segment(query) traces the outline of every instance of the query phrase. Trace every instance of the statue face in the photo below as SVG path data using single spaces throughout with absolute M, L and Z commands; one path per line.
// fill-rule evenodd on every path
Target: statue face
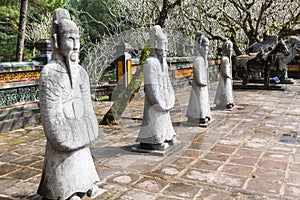
M 62 55 L 66 57 L 69 55 L 72 56 L 69 58 L 73 61 L 74 61 L 78 60 L 79 56 L 80 41 L 79 34 L 75 32 L 70 32 L 72 33 L 61 33 L 59 36 L 59 49 Z
M 167 46 L 168 40 L 166 35 L 163 31 L 159 25 L 155 25 L 157 26 L 154 26 L 151 33 L 150 44 L 150 48 L 155 49 L 159 49 L 163 51 L 167 51 Z M 159 54 L 161 54 L 160 52 Z
M 162 49 L 163 51 L 167 51 L 167 46 L 168 40 L 166 39 L 162 40 L 160 40 L 156 43 L 158 43 L 157 47 L 158 49 Z
M 204 52 L 208 52 L 209 50 L 209 44 L 207 43 L 205 43 L 202 45 L 204 50 L 206 51 Z
M 208 53 L 209 49 L 209 43 L 208 42 L 204 42 L 201 44 L 199 44 L 195 47 L 198 48 L 198 52 L 202 55 L 206 55 Z
M 228 54 L 231 55 L 232 55 L 233 49 L 231 45 L 230 46 L 228 49 Z
M 160 56 L 166 56 L 167 52 L 167 42 L 164 42 L 163 44 L 162 42 L 160 48 L 157 48 L 156 51 L 157 55 Z

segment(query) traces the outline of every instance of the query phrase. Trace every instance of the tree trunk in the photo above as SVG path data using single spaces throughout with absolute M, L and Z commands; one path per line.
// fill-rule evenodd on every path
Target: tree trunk
M 109 111 L 106 113 L 101 122 L 101 125 L 108 125 L 116 123 L 116 119 L 118 119 L 122 114 L 135 95 L 139 89 L 143 81 L 143 65 L 145 62 L 150 53 L 150 48 L 144 48 L 141 53 L 140 62 L 140 63 L 135 76 L 131 81 L 129 85 L 126 88 L 124 92 L 120 94 L 120 95 L 111 107 Z
M 157 24 L 158 25 L 159 25 L 163 28 L 165 27 L 167 18 L 168 18 L 169 13 L 171 13 L 175 7 L 176 6 L 180 6 L 181 4 L 184 0 L 176 0 L 173 4 L 168 0 L 163 0 L 163 6 L 161 11 L 159 17 Z
M 18 36 L 17 44 L 16 59 L 19 62 L 21 62 L 23 58 L 24 51 L 25 33 L 27 14 L 28 4 L 28 0 L 21 0 L 20 15 L 19 21 Z
M 108 125 L 116 123 L 116 119 L 118 119 L 122 114 L 135 95 L 139 89 L 143 80 L 143 71 L 142 66 L 141 66 L 136 73 L 138 73 L 137 74 L 130 83 L 123 93 L 122 92 L 111 107 L 109 111 L 104 115 L 103 119 L 100 124 L 103 125 Z

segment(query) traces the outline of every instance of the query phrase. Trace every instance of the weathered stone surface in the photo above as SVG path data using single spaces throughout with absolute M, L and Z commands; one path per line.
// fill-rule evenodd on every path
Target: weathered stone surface
M 163 173 L 167 175 L 172 175 L 170 176 L 177 175 L 179 173 L 178 169 L 170 167 L 167 167 L 161 170 L 162 172 Z
M 139 149 L 165 151 L 171 144 L 167 141 L 172 141 L 176 134 L 172 124 L 169 111 L 174 107 L 175 101 L 174 91 L 169 76 L 168 68 L 166 60 L 167 42 L 168 42 L 167 37 L 160 26 L 158 24 L 152 28 L 150 43 L 150 54 L 143 65 L 145 96 L 143 120 L 139 134 L 136 140 L 140 145 L 134 149 Z
M 212 172 L 208 172 L 193 170 L 189 170 L 185 175 L 185 177 L 189 179 L 196 180 L 203 182 L 210 182 L 213 178 L 214 176 Z
M 196 36 L 195 55 L 193 63 L 193 76 L 192 87 L 188 106 L 186 115 L 188 119 L 186 123 L 187 126 L 192 125 L 207 127 L 212 118 L 211 113 L 209 93 L 208 89 L 209 85 L 209 80 L 207 56 L 209 48 L 209 40 L 201 33 Z
M 141 180 L 133 187 L 143 190 L 156 193 L 160 192 L 167 184 L 168 183 L 160 181 L 158 180 L 145 178 Z
M 256 179 L 252 179 L 248 184 L 247 189 L 251 191 L 254 191 L 267 194 L 280 194 L 281 184 L 273 183 L 269 183 L 271 182 L 267 181 Z
M 246 178 L 235 176 L 222 174 L 220 175 L 218 174 L 214 176 L 212 182 L 219 185 L 226 185 L 226 186 L 242 188 L 243 185 L 246 179 Z
M 117 183 L 121 185 L 127 185 L 127 186 L 132 184 L 132 183 L 137 181 L 139 177 L 139 176 L 132 174 L 122 174 L 118 176 L 114 176 L 108 179 L 109 182 L 112 182 Z
M 122 195 L 117 199 L 122 200 L 132 200 L 139 199 L 148 200 L 152 200 L 156 199 L 154 194 L 147 193 L 137 190 L 132 190 L 130 191 L 129 191 Z
M 296 186 L 289 185 L 286 187 L 285 196 L 288 198 L 298 198 L 300 195 L 300 187 Z
M 230 109 L 234 106 L 234 102 L 233 91 L 232 82 L 233 78 L 232 73 L 232 63 L 231 58 L 233 50 L 233 45 L 231 41 L 227 39 L 226 39 L 222 47 L 222 54 L 220 70 L 219 80 L 214 102 L 215 103 L 217 108 Z
M 0 176 L 13 172 L 18 170 L 19 168 L 18 166 L 5 163 L 4 163 L 0 165 Z
M 99 188 L 94 183 L 100 180 L 95 168 L 90 150 L 88 145 L 98 138 L 98 121 L 94 113 L 90 93 L 90 87 L 88 74 L 79 64 L 79 54 L 80 44 L 79 29 L 71 19 L 69 12 L 65 9 L 57 8 L 54 12 L 52 22 L 51 36 L 52 50 L 53 52 L 51 60 L 44 66 L 40 75 L 39 89 L 41 116 L 45 135 L 47 139 L 43 171 L 39 187 L 37 193 L 47 199 L 67 199 L 79 192 L 83 192 L 87 193 L 93 185 L 93 189 L 90 195 L 93 196 L 99 192 Z
M 208 129 L 183 127 L 178 123 L 174 128 L 180 139 L 182 147 L 168 156 L 157 156 L 135 153 L 127 149 L 135 142 L 131 139 L 136 137 L 141 121 L 133 120 L 126 118 L 119 124 L 103 127 L 102 135 L 93 144 L 93 157 L 100 179 L 99 186 L 108 190 L 108 199 L 148 199 L 163 200 L 178 199 L 182 200 L 191 199 L 235 199 L 240 200 L 283 199 L 298 199 L 300 188 L 298 177 L 300 168 L 300 151 L 297 144 L 289 144 L 279 141 L 283 133 L 292 133 L 298 131 L 298 127 L 293 123 L 298 120 L 298 115 L 294 111 L 295 105 L 300 105 L 299 93 L 300 83 L 287 86 L 287 92 L 261 91 L 235 91 L 236 101 L 236 108 L 229 112 L 225 112 L 221 110 L 212 110 L 215 121 Z M 46 140 L 41 126 L 37 126 L 0 134 L 0 199 L 21 199 L 40 200 L 36 193 L 41 176 L 35 172 L 42 170 L 43 157 Z M 190 92 L 191 86 L 175 90 L 180 103 L 176 104 L 174 110 L 181 110 L 184 114 L 188 104 L 187 94 Z M 143 106 L 143 98 L 135 97 L 132 105 L 127 108 L 126 115 L 133 116 L 141 116 L 143 111 L 135 108 Z M 96 107 L 106 110 L 111 104 L 95 102 Z M 216 84 L 212 84 L 210 92 L 212 98 L 215 94 Z M 170 117 L 176 122 L 180 122 L 177 114 Z M 176 186 L 184 185 L 185 191 L 180 190 L 176 191 Z M 26 174 L 20 173 L 23 166 L 27 168 Z M 104 112 L 99 110 L 98 119 L 102 117 Z M 40 159 L 30 164 L 31 158 Z M 23 159 L 24 163 L 11 163 Z M 274 118 L 269 113 L 279 113 Z M 18 173 L 24 180 L 16 179 Z M 182 121 L 187 120 L 183 116 Z M 31 185 L 22 184 L 26 182 Z M 281 116 L 280 121 L 277 116 Z M 218 130 L 223 130 L 216 134 Z M 28 160 L 23 158 L 27 156 Z M 271 131 L 267 131 L 269 127 Z
M 3 194 L 8 195 L 15 197 L 24 197 L 29 196 L 35 194 L 35 193 L 37 189 L 37 185 L 33 183 L 27 182 L 20 182 L 2 191 Z
M 193 185 L 186 184 L 182 183 L 171 183 L 163 192 L 163 194 L 170 195 L 187 199 L 193 199 L 194 196 L 198 193 L 200 188 Z
M 41 170 L 36 170 L 26 167 L 20 167 L 19 169 L 7 175 L 8 178 L 20 180 L 25 180 L 30 179 L 30 178 L 35 176 L 41 173 Z
M 209 160 L 201 160 L 203 159 L 199 160 L 198 162 L 191 166 L 192 168 L 206 170 L 216 171 L 222 164 L 223 163 L 215 161 Z
M 240 176 L 249 177 L 251 172 L 253 169 L 252 167 L 246 166 L 236 165 L 228 164 L 223 167 L 222 172 L 228 173 L 228 174 Z
M 220 191 L 209 188 L 202 188 L 201 187 L 200 192 L 198 196 L 198 199 L 215 200 L 233 199 L 234 199 L 234 196 L 231 196 L 230 193 L 229 193 L 225 191 Z

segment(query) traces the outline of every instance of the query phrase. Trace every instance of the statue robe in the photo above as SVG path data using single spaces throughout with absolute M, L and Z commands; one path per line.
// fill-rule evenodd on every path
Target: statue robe
M 40 80 L 40 101 L 41 113 L 45 135 L 47 140 L 42 177 L 38 190 L 38 194 L 49 199 L 60 199 L 64 200 L 68 198 L 76 192 L 87 192 L 95 182 L 99 180 L 88 145 L 98 137 L 98 124 L 97 119 L 94 113 L 90 95 L 90 88 L 88 75 L 80 65 L 72 66 L 72 88 L 69 74 L 67 73 L 66 68 L 63 63 L 59 62 L 50 61 L 44 68 L 41 73 Z
M 208 69 L 207 60 L 202 56 L 196 56 L 193 63 L 193 76 L 192 87 L 186 116 L 187 116 L 189 121 L 193 121 L 201 119 L 210 118 L 211 118 L 211 114 L 210 103 L 208 87 L 209 82 L 208 75 Z
M 172 109 L 175 103 L 175 98 L 173 89 L 169 78 L 169 74 L 167 64 L 162 65 L 156 57 L 147 58 L 143 67 L 144 76 L 145 94 L 145 100 L 142 126 L 137 139 L 135 140 L 138 142 L 152 144 L 159 144 L 164 142 L 167 140 L 172 140 L 176 134 L 173 128 L 169 112 L 170 109 Z
M 229 104 L 233 104 L 234 102 L 233 92 L 232 83 L 232 72 L 230 60 L 228 57 L 229 56 L 222 56 L 221 63 L 219 79 L 218 85 L 214 102 L 217 106 L 224 107 Z

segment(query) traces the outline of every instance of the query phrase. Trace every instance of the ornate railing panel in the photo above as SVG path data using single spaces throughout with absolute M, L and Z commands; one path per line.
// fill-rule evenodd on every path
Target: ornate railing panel
M 39 98 L 39 93 L 38 80 L 40 76 L 40 72 L 43 66 L 43 62 L 37 62 L 4 62 L 0 63 L 0 133 L 40 123 Z
M 15 106 L 23 105 L 30 102 L 34 102 L 38 101 L 39 97 L 38 90 L 38 83 L 34 82 L 30 83 L 25 84 L 27 85 L 17 85 L 13 87 L 3 88 L 2 89 L 0 85 L 0 96 L 2 97 L 0 100 L 0 108 Z M 6 87 L 11 84 L 7 83 L 9 84 L 5 84 Z
M 1 95 L 0 104 L 0 109 L 4 109 L 8 107 L 13 107 L 23 105 L 27 103 L 34 102 L 38 102 L 38 81 L 43 64 L 39 62 L 4 62 L 0 64 L 0 97 Z

